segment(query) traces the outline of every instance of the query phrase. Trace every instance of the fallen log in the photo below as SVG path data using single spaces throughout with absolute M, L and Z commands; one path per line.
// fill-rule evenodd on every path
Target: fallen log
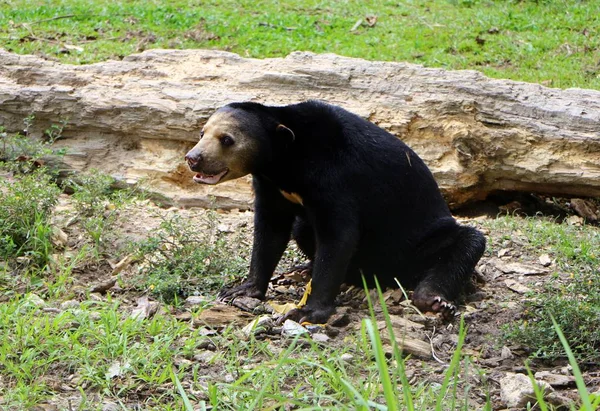
M 115 61 L 79 66 L 67 65 L 30 56 L 21 56 L 0 50 L 0 124 L 10 131 L 22 130 L 23 119 L 33 113 L 38 133 L 53 123 L 68 120 L 58 145 L 69 149 L 63 162 L 75 170 L 99 169 L 132 184 L 144 178 L 151 190 L 163 197 L 164 202 L 180 206 L 209 206 L 246 209 L 251 207 L 251 191 L 248 178 L 213 186 L 194 185 L 183 159 L 184 153 L 193 145 L 204 122 L 215 109 L 229 102 L 251 100 L 269 104 L 288 104 L 309 99 L 322 99 L 342 106 L 376 123 L 408 143 L 428 164 L 450 205 L 455 207 L 481 199 L 498 190 L 505 190 L 576 196 L 600 196 L 600 92 L 580 89 L 561 90 L 515 81 L 490 79 L 475 71 L 449 71 L 405 63 L 375 62 L 338 56 L 296 52 L 285 58 L 263 59 L 246 59 L 231 53 L 208 50 L 151 50 Z

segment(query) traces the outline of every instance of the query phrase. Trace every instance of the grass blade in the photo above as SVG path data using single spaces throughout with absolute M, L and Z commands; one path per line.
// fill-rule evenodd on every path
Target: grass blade
M 378 329 L 377 330 L 376 322 L 372 319 L 364 319 L 363 321 L 372 344 L 373 353 L 374 353 L 380 376 L 387 405 L 389 411 L 395 411 L 398 409 L 396 404 L 397 400 L 395 391 L 392 384 L 387 365 Z
M 182 398 L 185 408 L 186 411 L 194 411 L 194 409 L 182 385 L 173 368 L 171 368 L 171 376 L 172 380 L 176 386 L 179 393 Z
M 590 396 L 585 385 L 583 377 L 573 353 L 560 327 L 553 316 L 551 316 L 552 323 L 557 333 L 569 360 L 569 362 L 573 369 L 573 373 L 575 377 L 576 383 L 581 399 L 583 406 L 583 410 L 588 411 L 593 411 L 594 409 L 591 402 Z
M 394 357 L 398 363 L 399 375 L 401 381 L 405 408 L 408 411 L 414 411 L 414 403 L 409 383 L 406 374 L 404 360 L 402 353 L 396 339 L 393 329 L 390 316 L 377 278 L 375 276 L 375 282 L 381 307 L 391 343 L 392 344 Z M 404 296 L 408 299 L 408 297 L 403 289 Z
M 541 411 L 547 411 L 548 409 L 544 399 L 545 390 L 543 391 L 540 387 L 535 378 L 529 366 L 529 362 L 526 362 L 525 365 L 528 375 L 532 384 L 538 405 Z
M 372 303 L 366 282 L 363 276 L 363 283 L 368 303 L 371 318 L 362 320 L 371 341 L 372 349 L 377 363 L 387 405 L 389 411 L 393 411 L 397 410 L 397 394 L 394 388 L 390 377 L 380 336 Z M 378 291 L 381 296 L 381 291 L 378 286 Z
M 456 376 L 458 372 L 458 366 L 460 362 L 462 352 L 462 348 L 465 340 L 466 332 L 464 322 L 464 317 L 461 317 L 458 342 L 451 361 L 444 378 L 437 400 L 435 409 L 438 411 L 442 411 L 442 402 L 445 397 L 451 378 Z

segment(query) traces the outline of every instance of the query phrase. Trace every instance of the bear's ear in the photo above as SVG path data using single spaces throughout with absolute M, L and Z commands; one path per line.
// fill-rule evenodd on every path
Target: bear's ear
M 293 131 L 289 128 L 282 124 L 279 124 L 276 129 L 277 134 L 283 137 L 290 143 L 294 142 L 295 139 L 295 135 Z

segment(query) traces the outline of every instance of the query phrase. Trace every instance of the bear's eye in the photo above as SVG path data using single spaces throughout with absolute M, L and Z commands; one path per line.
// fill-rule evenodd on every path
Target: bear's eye
M 204 130 L 201 130 L 200 133 L 200 138 L 201 140 L 204 136 Z
M 234 141 L 232 137 L 228 135 L 225 135 L 220 138 L 220 142 L 223 146 L 228 147 L 234 144 Z

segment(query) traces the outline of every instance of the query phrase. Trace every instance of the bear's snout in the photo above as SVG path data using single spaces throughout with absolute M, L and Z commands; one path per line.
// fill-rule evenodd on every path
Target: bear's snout
M 203 159 L 202 155 L 198 150 L 192 149 L 186 154 L 185 159 L 189 167 L 192 171 L 200 171 L 199 166 L 201 162 L 202 164 Z

